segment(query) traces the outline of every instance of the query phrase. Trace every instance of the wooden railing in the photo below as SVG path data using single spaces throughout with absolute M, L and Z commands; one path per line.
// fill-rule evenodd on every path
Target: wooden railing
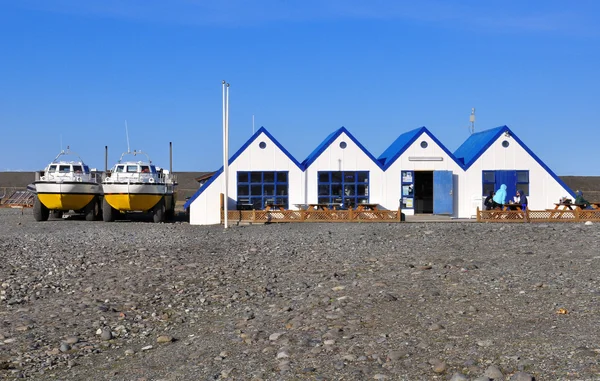
M 228 213 L 228 221 L 231 223 L 243 222 L 241 223 L 268 223 L 291 222 L 400 222 L 402 219 L 402 214 L 400 210 L 384 210 L 366 211 L 344 210 L 332 210 L 328 211 L 318 210 L 286 210 L 282 211 L 278 210 L 272 210 L 268 211 L 260 210 L 230 210 Z M 221 208 L 221 222 L 223 222 L 224 216 L 224 212 Z
M 513 211 L 487 210 L 481 210 L 477 207 L 477 221 L 480 222 L 583 222 L 587 221 L 600 222 L 600 210 L 594 209 L 554 210 L 556 209 L 538 210 Z

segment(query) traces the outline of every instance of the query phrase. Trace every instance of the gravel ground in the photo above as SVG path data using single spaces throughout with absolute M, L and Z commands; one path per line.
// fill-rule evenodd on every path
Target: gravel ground
M 230 229 L 191 226 L 185 223 L 162 224 L 122 221 L 107 223 L 69 219 L 35 223 L 30 211 L 0 209 L 0 378 L 48 380 L 344 380 L 600 380 L 600 280 L 600 224 L 481 224 L 473 223 L 333 224 L 295 224 L 234 227 Z

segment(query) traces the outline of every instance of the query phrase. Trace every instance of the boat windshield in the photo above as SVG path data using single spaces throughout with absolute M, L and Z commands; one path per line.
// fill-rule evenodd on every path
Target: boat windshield
M 57 167 L 57 165 L 51 165 L 48 170 L 48 172 L 51 172 L 52 173 L 56 171 Z
M 90 172 L 89 167 L 86 165 L 83 166 L 84 172 L 84 173 L 89 174 Z
M 130 173 L 137 173 L 138 171 L 138 166 L 136 165 L 127 165 L 127 172 Z
M 144 173 L 150 173 L 150 169 L 149 166 L 145 165 L 142 165 L 141 168 L 141 172 Z
M 117 165 L 115 172 L 120 173 L 124 172 L 124 167 L 123 165 L 119 165 L 118 167 Z
M 80 174 L 82 173 L 82 166 L 80 165 L 73 165 L 73 172 Z
M 69 165 L 60 165 L 59 168 L 59 172 L 62 173 L 69 173 L 71 170 L 71 166 Z

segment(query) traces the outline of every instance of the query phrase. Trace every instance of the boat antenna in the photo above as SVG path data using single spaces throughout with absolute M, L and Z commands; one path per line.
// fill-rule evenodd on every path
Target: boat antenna
M 129 142 L 128 129 L 127 120 L 125 120 L 126 133 L 127 145 L 127 152 L 130 153 L 130 146 Z

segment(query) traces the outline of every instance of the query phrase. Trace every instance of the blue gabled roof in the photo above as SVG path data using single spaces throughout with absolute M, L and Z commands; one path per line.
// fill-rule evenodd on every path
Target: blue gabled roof
M 491 129 L 472 134 L 454 153 L 455 157 L 459 160 L 463 160 L 465 170 L 475 163 L 480 156 L 503 134 L 507 133 L 556 181 L 565 189 L 567 190 L 572 197 L 575 197 L 575 193 L 532 151 L 506 126 L 501 126 Z
M 463 163 L 465 169 L 471 166 L 497 139 L 501 134 L 509 130 L 507 126 L 502 126 L 479 132 L 473 134 L 454 152 L 454 156 Z
M 397 159 L 417 138 L 422 132 L 426 131 L 426 127 L 421 127 L 402 134 L 379 156 L 377 160 L 383 165 L 387 167 Z
M 300 170 L 303 170 L 303 166 L 267 131 L 263 126 L 257 130 L 247 142 L 228 160 L 228 164 L 231 165 L 247 148 L 249 146 L 263 133 L 295 164 Z M 198 190 L 184 205 L 184 209 L 187 209 L 195 199 L 207 189 L 210 184 L 223 172 L 223 165 L 206 183 L 201 186 Z
M 341 127 L 326 137 L 307 157 L 301 164 L 305 171 L 342 133 L 345 133 L 351 141 L 359 147 L 363 153 L 371 159 L 378 167 L 383 168 L 380 162 L 355 138 L 345 127 Z
M 381 163 L 385 170 L 391 166 L 423 133 L 427 134 L 442 150 L 462 168 L 462 164 L 426 127 L 421 127 L 402 134 L 381 154 L 377 160 Z

